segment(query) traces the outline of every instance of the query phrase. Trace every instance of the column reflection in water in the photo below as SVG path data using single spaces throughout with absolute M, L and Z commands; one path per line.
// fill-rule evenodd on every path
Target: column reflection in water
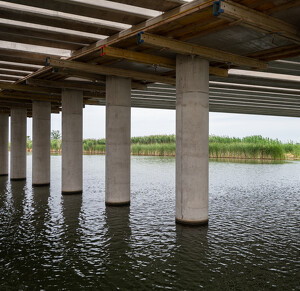
M 32 188 L 32 194 L 34 209 L 34 227 L 32 231 L 31 235 L 34 239 L 33 243 L 34 245 L 35 263 L 32 274 L 33 274 L 34 283 L 32 283 L 32 286 L 36 286 L 41 289 L 43 289 L 50 285 L 49 279 L 53 274 L 53 260 L 51 252 L 51 245 L 48 240 L 46 235 L 47 231 L 46 225 L 49 220 L 49 207 L 50 189 L 47 185 L 47 187 L 38 187 Z
M 130 245 L 131 232 L 130 221 L 130 206 L 116 207 L 113 206 L 109 207 L 107 205 L 105 213 L 105 219 L 107 228 L 106 239 L 106 253 L 107 258 L 105 278 L 103 288 L 115 289 L 117 287 L 125 289 L 133 286 L 131 280 L 135 279 L 133 274 L 132 276 L 133 268 L 132 270 L 133 263 L 130 257 L 131 248 Z
M 209 248 L 207 236 L 208 230 L 208 226 L 189 226 L 176 224 L 176 243 L 177 247 L 174 254 L 175 268 L 176 275 L 175 276 L 174 288 L 181 290 L 187 289 L 188 290 L 196 290 L 205 287 L 206 282 L 211 279 L 208 276 L 208 248 Z M 186 278 L 193 278 L 193 280 L 187 280 Z M 188 283 L 188 285 L 181 285 Z
M 80 257 L 80 228 L 79 223 L 80 213 L 82 205 L 82 194 L 70 194 L 68 195 L 63 195 L 62 199 L 63 207 L 64 226 L 63 245 L 64 250 L 63 255 L 63 260 L 60 266 L 60 272 L 62 273 L 61 280 L 60 284 L 68 289 L 78 288 L 82 288 L 86 285 L 85 276 L 83 270 L 85 266 Z
M 28 236 L 27 225 L 28 216 L 25 215 L 26 211 L 26 196 L 25 198 L 26 183 L 25 179 L 20 181 L 15 181 L 11 183 L 6 195 L 8 196 L 6 201 L 9 202 L 6 207 L 5 212 L 1 217 L 2 221 L 2 217 L 7 215 L 10 221 L 9 226 L 4 229 L 1 228 L 4 233 L 1 237 L 0 251 L 1 265 L 6 267 L 2 268 L 0 274 L 1 282 L 6 282 L 7 286 L 13 287 L 17 289 L 24 289 L 23 283 L 30 273 L 32 264 L 31 247 L 32 239 Z
M 1 176 L 0 174 L 0 212 L 1 210 L 0 222 L 1 224 L 2 223 L 2 219 L 6 219 L 7 207 L 7 202 L 6 196 L 8 196 L 8 176 Z M 1 230 L 2 232 L 2 228 L 0 223 L 0 232 Z

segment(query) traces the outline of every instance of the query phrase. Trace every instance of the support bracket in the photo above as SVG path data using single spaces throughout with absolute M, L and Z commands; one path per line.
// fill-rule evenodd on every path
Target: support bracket
M 143 36 L 141 35 L 145 33 L 142 31 L 138 33 L 137 36 L 137 44 L 139 45 L 143 43 L 144 41 L 141 36 Z
M 45 66 L 50 66 L 50 62 L 49 64 L 50 57 L 46 57 L 46 62 Z
M 225 0 L 217 0 L 219 1 L 215 1 L 213 4 L 213 16 L 218 16 L 222 13 L 224 13 L 224 9 L 221 9 L 221 2 Z

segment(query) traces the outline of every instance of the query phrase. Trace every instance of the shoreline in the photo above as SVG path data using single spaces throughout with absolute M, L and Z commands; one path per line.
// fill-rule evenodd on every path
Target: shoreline
M 250 160 L 265 161 L 269 161 L 300 160 L 300 143 L 295 143 L 291 141 L 284 143 L 276 139 L 265 138 L 261 136 L 250 136 L 241 138 L 217 136 L 211 135 L 209 138 L 209 158 L 212 159 Z M 176 151 L 176 135 L 151 135 L 153 136 L 135 137 L 131 137 L 131 155 L 144 156 L 158 156 L 175 157 Z M 105 139 L 83 139 L 83 144 L 82 146 L 83 154 L 98 154 L 102 155 L 105 154 Z M 60 154 L 62 150 L 62 139 L 51 139 L 51 153 Z M 32 148 L 32 140 L 27 140 L 27 148 L 30 152 Z
M 233 155 L 228 156 L 228 155 L 224 156 L 220 155 L 220 156 L 213 155 L 209 155 L 209 159 L 218 160 L 242 160 L 269 161 L 300 161 L 300 157 L 294 157 L 289 154 L 285 154 L 285 157 L 282 159 L 278 159 L 270 157 L 247 157 L 243 156 Z M 134 153 L 131 152 L 131 156 L 137 156 L 168 157 L 175 157 L 175 154 L 158 154 L 160 153 L 154 154 L 150 154 L 142 153 L 138 154 Z M 105 155 L 105 151 L 83 151 L 82 154 L 85 155 Z M 50 154 L 62 154 L 62 150 L 56 151 L 58 150 L 52 150 L 51 149 Z M 27 147 L 27 152 L 31 152 L 32 154 L 32 149 L 28 148 Z

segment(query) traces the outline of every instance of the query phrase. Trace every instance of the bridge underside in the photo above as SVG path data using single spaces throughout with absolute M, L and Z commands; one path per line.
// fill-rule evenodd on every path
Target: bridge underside
M 300 2 L 292 0 L 197 0 L 190 2 L 183 0 L 142 1 L 120 0 L 103 1 L 59 0 L 48 1 L 30 0 L 13 0 L 0 2 L 0 175 L 8 174 L 7 152 L 8 128 L 8 116 L 11 115 L 11 157 L 10 178 L 14 180 L 26 178 L 26 116 L 33 117 L 33 175 L 34 185 L 48 185 L 50 181 L 49 137 L 50 129 L 50 113 L 62 113 L 62 190 L 63 194 L 82 193 L 82 109 L 86 105 L 106 105 L 106 205 L 128 205 L 130 201 L 130 107 L 176 109 L 176 221 L 180 223 L 205 224 L 208 220 L 208 111 L 219 112 L 300 117 L 300 33 Z

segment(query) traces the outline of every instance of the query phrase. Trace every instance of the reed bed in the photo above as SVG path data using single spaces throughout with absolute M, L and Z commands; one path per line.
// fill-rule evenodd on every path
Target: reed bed
M 267 159 L 272 160 L 295 159 L 300 159 L 300 144 L 291 142 L 283 143 L 277 139 L 265 138 L 261 136 L 250 136 L 242 138 L 215 136 L 214 135 L 209 137 L 209 154 L 210 158 L 226 158 L 249 159 Z M 153 136 L 139 137 L 133 137 L 131 140 L 131 154 L 136 155 L 163 156 L 175 156 L 176 146 L 176 139 L 175 135 L 151 135 Z M 85 139 L 83 142 L 83 152 L 86 154 L 105 154 L 105 139 Z M 51 139 L 51 152 L 61 153 L 61 139 Z M 32 141 L 28 139 L 27 144 L 28 151 L 31 151 L 32 147 Z

